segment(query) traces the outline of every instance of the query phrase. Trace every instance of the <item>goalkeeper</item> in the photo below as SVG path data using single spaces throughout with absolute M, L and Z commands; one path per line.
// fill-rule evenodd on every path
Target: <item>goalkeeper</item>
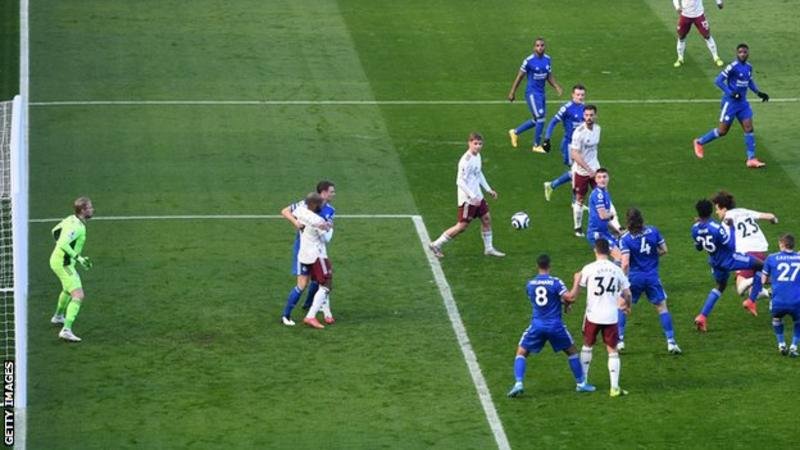
M 71 342 L 79 342 L 82 340 L 72 332 L 72 326 L 79 312 L 84 296 L 81 281 L 75 266 L 77 261 L 86 271 L 93 265 L 89 259 L 81 254 L 86 240 L 85 222 L 94 215 L 94 210 L 91 200 L 87 197 L 79 197 L 74 203 L 75 214 L 68 216 L 52 229 L 52 234 L 56 244 L 50 258 L 50 267 L 59 279 L 61 283 L 62 289 L 59 295 L 56 312 L 51 319 L 51 323 L 64 325 L 58 335 L 62 339 Z

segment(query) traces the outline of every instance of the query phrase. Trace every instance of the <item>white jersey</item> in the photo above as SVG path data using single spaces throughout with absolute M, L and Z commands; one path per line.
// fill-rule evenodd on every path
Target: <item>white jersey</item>
M 735 241 L 736 251 L 740 253 L 755 252 L 768 252 L 768 243 L 758 223 L 758 219 L 761 213 L 755 211 L 742 208 L 734 208 L 726 212 L 725 219 L 732 219 L 735 233 Z
M 703 0 L 673 0 L 673 4 L 676 10 L 680 10 L 682 16 L 689 18 L 696 18 L 704 14 Z M 723 0 L 716 0 L 716 5 L 721 5 Z
M 303 264 L 312 264 L 318 259 L 327 258 L 326 242 L 327 244 L 326 231 L 318 228 L 327 222 L 318 215 L 304 207 L 298 207 L 293 212 L 294 216 L 305 226 L 300 235 L 300 247 L 298 253 L 298 261 Z
M 592 170 L 596 170 L 600 168 L 600 164 L 598 158 L 598 149 L 600 138 L 601 128 L 598 124 L 594 124 L 590 130 L 584 122 L 580 126 L 575 129 L 572 135 L 572 140 L 570 146 L 570 150 L 575 149 L 583 158 L 586 163 Z M 573 162 L 572 169 L 574 173 L 584 176 L 589 176 L 588 172 L 574 161 Z
M 488 191 L 491 190 L 482 172 L 482 161 L 480 153 L 473 155 L 469 150 L 459 159 L 456 183 L 458 187 L 458 205 L 483 199 L 483 194 L 480 187 Z
M 620 267 L 606 259 L 596 261 L 585 266 L 581 272 L 580 286 L 587 288 L 586 319 L 596 324 L 614 324 L 618 322 L 619 299 L 623 291 L 630 287 L 629 281 Z

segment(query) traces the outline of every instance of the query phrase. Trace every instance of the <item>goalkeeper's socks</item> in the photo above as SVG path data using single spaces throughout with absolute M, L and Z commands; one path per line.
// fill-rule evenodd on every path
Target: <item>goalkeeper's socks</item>
M 721 295 L 720 291 L 714 287 L 710 292 L 702 308 L 701 313 L 704 316 L 708 317 L 713 309 L 716 303 L 719 299 Z
M 55 315 L 60 316 L 64 316 L 68 305 L 71 298 L 69 294 L 62 291 L 59 295 L 58 300 L 57 307 Z
M 521 355 L 516 355 L 514 363 L 514 374 L 516 382 L 523 382 L 526 370 L 526 357 Z
M 784 331 L 784 326 L 781 318 L 774 317 L 772 320 L 772 324 L 773 328 L 778 344 L 785 344 Z
M 515 129 L 515 134 L 519 135 L 524 132 L 534 127 L 534 123 L 535 124 L 533 120 L 527 120 L 520 125 L 520 126 Z
M 658 315 L 659 319 L 666 338 L 670 342 L 674 342 L 674 333 L 672 317 L 670 311 L 666 311 Z
M 701 137 L 699 138 L 699 142 L 701 145 L 705 145 L 705 144 L 714 140 L 719 137 L 719 133 L 717 129 L 715 128 L 710 131 Z
M 568 356 L 568 362 L 570 369 L 572 372 L 577 384 L 580 384 L 584 382 L 584 377 L 583 368 L 580 361 L 580 357 L 578 353 Z
M 746 151 L 747 159 L 751 159 L 755 158 L 755 139 L 753 131 L 748 133 L 744 133 L 744 142 L 746 147 Z M 757 276 L 753 278 L 761 278 Z
M 571 181 L 571 173 L 568 169 L 567 171 L 562 174 L 562 175 L 555 179 L 551 182 L 551 187 L 554 189 L 558 187 L 563 184 L 567 183 Z
M 283 316 L 287 318 L 291 316 L 292 311 L 301 297 L 303 291 L 296 285 L 290 292 L 283 312 Z
M 64 326 L 65 329 L 72 329 L 72 325 L 76 318 L 80 310 L 82 301 L 76 298 L 72 298 L 68 305 L 66 310 L 66 314 Z
M 317 292 L 319 288 L 319 283 L 312 281 L 308 288 L 308 293 L 306 299 L 302 308 L 306 309 L 310 308 L 311 304 L 313 303 L 313 299 Z

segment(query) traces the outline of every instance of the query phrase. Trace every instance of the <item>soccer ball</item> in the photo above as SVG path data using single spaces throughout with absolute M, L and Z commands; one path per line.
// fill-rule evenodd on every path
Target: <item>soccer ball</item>
M 528 215 L 524 211 L 520 211 L 512 215 L 511 219 L 511 223 L 512 227 L 518 230 L 525 229 L 529 227 L 530 220 Z

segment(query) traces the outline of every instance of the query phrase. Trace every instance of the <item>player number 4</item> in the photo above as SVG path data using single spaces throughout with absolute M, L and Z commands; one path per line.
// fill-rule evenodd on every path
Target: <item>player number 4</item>
M 640 249 L 640 253 L 649 255 L 651 251 L 651 247 L 646 241 L 644 237 L 642 237 L 641 242 Z

